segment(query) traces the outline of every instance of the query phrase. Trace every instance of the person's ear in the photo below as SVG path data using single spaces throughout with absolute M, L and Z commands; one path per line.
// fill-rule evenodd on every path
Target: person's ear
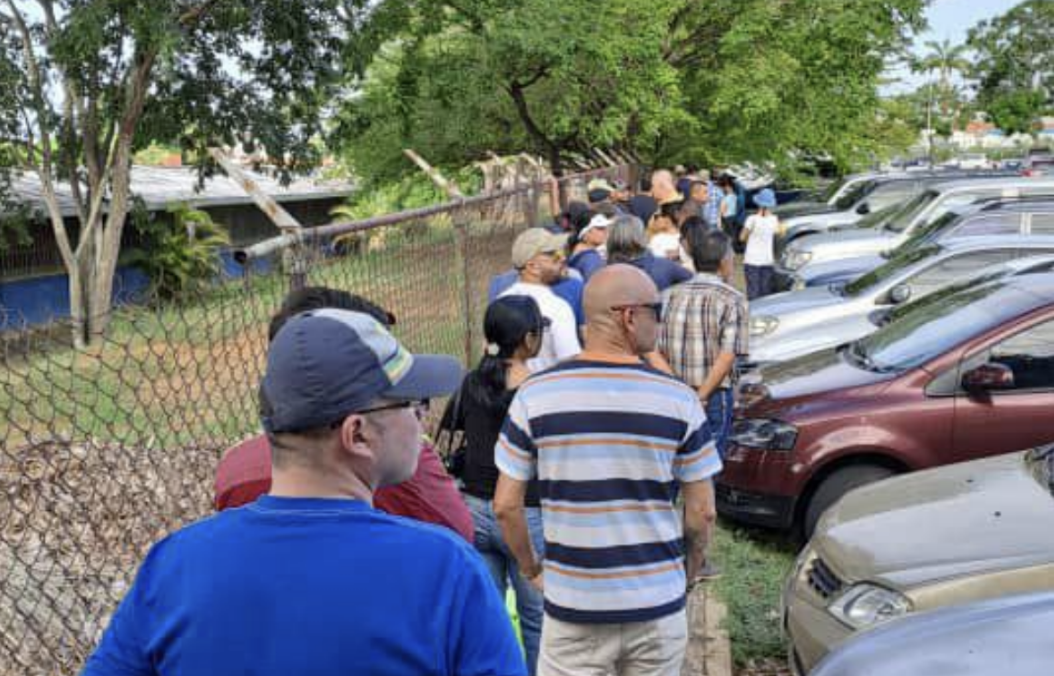
M 374 457 L 373 447 L 376 434 L 363 415 L 353 414 L 346 417 L 339 429 L 339 433 L 342 451 L 357 459 L 367 459 L 372 464 Z

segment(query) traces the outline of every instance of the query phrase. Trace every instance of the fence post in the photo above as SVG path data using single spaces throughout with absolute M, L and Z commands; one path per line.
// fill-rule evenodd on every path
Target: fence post
M 460 259 L 460 268 L 462 280 L 462 309 L 464 320 L 464 341 L 463 345 L 465 364 L 469 368 L 472 362 L 475 324 L 472 314 L 473 309 L 469 249 L 470 239 L 468 230 L 469 226 L 466 209 L 462 206 L 454 214 L 453 221 L 457 243 L 457 255 Z

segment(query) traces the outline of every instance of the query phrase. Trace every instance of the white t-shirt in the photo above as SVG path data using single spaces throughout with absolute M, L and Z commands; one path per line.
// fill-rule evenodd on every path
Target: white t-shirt
M 772 214 L 761 216 L 756 213 L 747 218 L 744 228 L 749 231 L 744 257 L 744 264 L 755 266 L 772 266 L 775 262 L 774 243 L 780 225 L 778 217 Z
M 541 348 L 537 356 L 527 361 L 527 367 L 533 373 L 549 368 L 559 362 L 577 355 L 581 350 L 574 312 L 568 302 L 558 296 L 547 286 L 519 281 L 501 293 L 499 297 L 518 295 L 531 297 L 536 301 L 543 317 L 548 318 L 551 324 L 543 334 Z

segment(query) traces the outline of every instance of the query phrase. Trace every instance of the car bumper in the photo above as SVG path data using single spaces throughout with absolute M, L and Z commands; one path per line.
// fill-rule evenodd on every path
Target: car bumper
M 796 500 L 796 496 L 779 490 L 780 486 L 792 486 L 785 478 L 789 475 L 790 453 L 762 452 L 744 448 L 731 444 L 724 460 L 724 468 L 716 482 L 716 501 L 719 514 L 735 521 L 781 530 L 789 530 L 793 526 Z M 773 458 L 777 455 L 789 456 L 786 458 Z
M 816 557 L 808 550 L 802 554 L 803 560 L 785 587 L 782 603 L 782 626 L 787 642 L 788 660 L 794 673 L 803 675 L 808 673 L 830 652 L 841 643 L 853 636 L 854 631 L 833 617 L 827 610 L 827 606 L 834 598 L 823 598 L 808 582 L 808 572 Z

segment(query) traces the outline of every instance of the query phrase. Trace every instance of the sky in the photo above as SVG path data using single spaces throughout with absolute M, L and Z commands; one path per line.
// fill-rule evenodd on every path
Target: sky
M 924 42 L 949 40 L 954 44 L 965 42 L 967 31 L 982 20 L 989 19 L 1004 13 L 1019 4 L 1020 0 L 933 0 L 926 12 L 929 29 L 916 37 L 914 52 L 925 53 Z M 924 75 L 912 74 L 907 68 L 897 68 L 886 75 L 901 80 L 885 86 L 882 92 L 888 94 L 901 93 L 913 90 L 924 82 Z

